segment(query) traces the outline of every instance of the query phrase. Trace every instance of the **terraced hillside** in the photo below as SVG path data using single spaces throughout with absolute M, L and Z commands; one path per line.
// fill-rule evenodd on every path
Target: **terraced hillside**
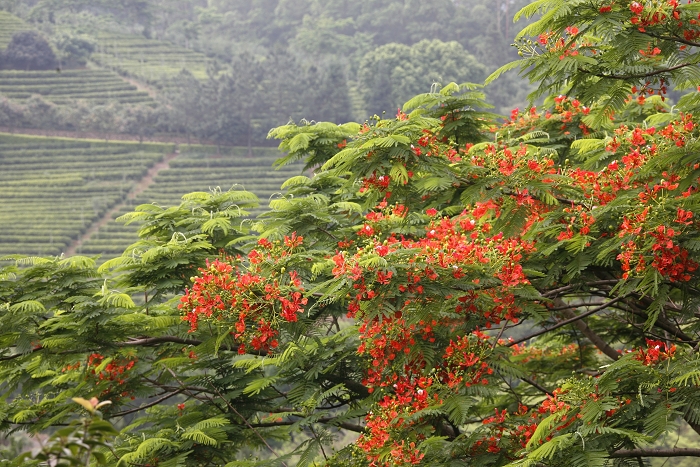
M 129 201 L 118 211 L 113 214 L 113 219 L 131 210 L 139 204 L 154 203 L 164 207 L 174 206 L 180 203 L 182 195 L 195 191 L 228 190 L 232 188 L 248 190 L 257 195 L 260 200 L 261 207 L 250 212 L 251 218 L 264 210 L 270 198 L 281 192 L 280 187 L 284 181 L 290 177 L 301 173 L 303 164 L 293 164 L 277 170 L 271 166 L 280 155 L 275 148 L 254 148 L 252 156 L 247 156 L 248 148 L 232 148 L 228 154 L 213 154 L 214 147 L 193 146 L 185 149 L 169 164 L 169 168 L 159 172 L 149 187 L 134 199 Z M 133 225 L 126 226 L 112 219 L 94 235 L 78 248 L 77 253 L 89 255 L 100 254 L 104 260 L 120 255 L 126 247 L 135 241 L 137 227 Z
M 27 99 L 33 95 L 37 94 L 57 104 L 68 104 L 77 100 L 83 100 L 90 104 L 100 104 L 111 101 L 116 101 L 122 103 L 148 103 L 153 101 L 147 92 L 139 91 L 137 87 L 125 81 L 116 73 L 110 70 L 76 69 L 77 70 L 47 71 L 24 71 L 8 70 L 0 71 L 0 95 L 17 100 Z
M 176 75 L 184 68 L 188 69 L 196 78 L 205 79 L 208 59 L 205 55 L 163 41 L 147 39 L 143 37 L 105 32 L 97 34 L 98 50 L 91 55 L 91 59 L 103 66 L 117 71 L 122 74 L 132 76 L 153 83 L 163 78 Z
M 180 203 L 182 195 L 195 191 L 245 189 L 257 195 L 262 206 L 250 212 L 251 217 L 263 211 L 272 197 L 281 192 L 280 187 L 285 180 L 302 172 L 302 164 L 291 165 L 277 170 L 271 167 L 280 154 L 274 148 L 255 148 L 249 157 L 247 148 L 233 148 L 224 154 L 216 154 L 216 148 L 203 146 L 184 147 L 165 169 L 159 172 L 152 180 L 144 179 L 151 167 L 174 150 L 174 145 L 159 143 L 113 142 L 17 135 L 0 133 L 0 250 L 0 254 L 59 255 L 67 251 L 71 245 L 79 244 L 77 253 L 102 255 L 102 260 L 117 256 L 136 239 L 137 226 L 118 223 L 114 219 L 140 204 L 153 203 L 163 206 L 172 206 Z M 100 228 L 84 242 L 79 242 L 83 235 L 98 224 Z M 137 187 L 143 189 L 137 196 L 131 197 Z M 110 219 L 103 223 L 103 217 L 108 215 Z
M 0 49 L 5 49 L 10 42 L 12 37 L 17 32 L 35 29 L 19 18 L 6 11 L 0 11 Z
M 109 143 L 81 140 L 0 134 L 0 242 L 0 254 L 59 255 L 73 242 L 112 207 L 121 202 L 152 165 L 173 149 L 172 145 L 163 144 Z

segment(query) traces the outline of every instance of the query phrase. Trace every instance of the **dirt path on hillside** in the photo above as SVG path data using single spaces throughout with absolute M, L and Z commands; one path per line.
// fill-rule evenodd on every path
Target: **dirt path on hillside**
M 136 87 L 137 90 L 147 92 L 149 96 L 155 100 L 157 96 L 157 92 L 152 88 L 144 84 L 129 77 L 119 75 L 123 80 Z
M 86 232 L 68 246 L 64 254 L 67 256 L 71 256 L 75 255 L 83 243 L 87 241 L 100 229 L 113 220 L 113 216 L 122 209 L 128 200 L 132 200 L 149 188 L 157 174 L 161 171 L 169 168 L 169 163 L 179 154 L 176 152 L 167 155 L 160 161 L 155 164 L 148 170 L 146 174 L 129 192 L 124 200 L 118 203 L 109 210 L 99 219 L 89 226 Z

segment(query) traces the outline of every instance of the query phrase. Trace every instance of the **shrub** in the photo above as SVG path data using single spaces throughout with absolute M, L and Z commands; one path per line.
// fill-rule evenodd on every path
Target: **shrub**
M 32 31 L 21 31 L 14 34 L 11 41 L 4 52 L 2 58 L 2 68 L 26 70 L 48 70 L 56 67 L 57 61 L 55 54 L 48 42 L 38 32 Z

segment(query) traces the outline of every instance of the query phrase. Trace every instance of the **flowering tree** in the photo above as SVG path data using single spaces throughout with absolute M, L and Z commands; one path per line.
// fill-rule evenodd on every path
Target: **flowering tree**
M 410 100 L 394 119 L 377 119 L 365 124 L 284 126 L 270 132 L 287 154 L 279 163 L 302 159 L 316 171 L 286 181 L 287 195 L 270 203 L 270 210 L 251 225 L 240 220 L 251 197 L 243 192 L 188 194 L 179 208 L 140 207 L 127 220 L 142 222 L 141 241 L 97 271 L 89 258 L 20 260 L 0 273 L 0 291 L 7 309 L 0 317 L 4 347 L 0 369 L 6 396 L 0 402 L 3 429 L 41 430 L 68 420 L 73 396 L 112 401 L 101 410 L 105 419 L 120 423 L 120 433 L 109 447 L 97 446 L 101 461 L 111 465 L 335 465 L 352 466 L 435 465 L 584 466 L 621 465 L 647 457 L 700 456 L 700 449 L 668 448 L 653 445 L 682 424 L 700 433 L 700 381 L 698 293 L 700 181 L 697 74 L 700 2 L 656 1 L 538 0 L 519 13 L 543 15 L 522 33 L 520 67 L 540 84 L 538 95 L 557 94 L 498 125 L 474 86 L 453 84 Z M 664 101 L 668 86 L 689 90 L 673 108 Z

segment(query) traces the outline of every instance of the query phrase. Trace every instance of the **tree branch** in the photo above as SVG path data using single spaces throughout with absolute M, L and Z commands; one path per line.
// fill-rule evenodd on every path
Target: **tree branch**
M 212 388 L 216 391 L 217 395 L 221 398 L 231 411 L 235 413 L 244 423 L 247 426 L 254 432 L 268 449 L 271 452 L 278 458 L 281 457 L 276 452 L 270 445 L 258 432 L 243 415 L 240 414 L 236 409 L 230 402 L 229 400 L 224 397 L 216 387 L 212 383 Z M 284 467 L 288 467 L 285 462 L 280 462 Z
M 689 343 L 697 342 L 694 339 L 686 334 L 681 330 L 677 328 L 671 323 L 661 316 L 658 316 L 654 323 L 654 326 L 670 333 L 672 336 Z M 649 317 L 645 311 L 636 307 L 634 303 L 630 303 L 627 299 L 623 303 L 629 307 L 627 311 L 642 318 L 646 321 Z
M 564 286 L 541 293 L 542 296 L 548 298 L 557 296 L 561 293 L 580 288 L 583 286 L 593 287 L 603 285 L 615 285 L 621 281 L 615 279 L 613 280 L 602 280 L 583 283 L 572 284 Z
M 348 423 L 348 422 L 333 423 L 335 419 L 328 417 L 324 417 L 316 420 L 316 422 L 347 429 L 347 430 L 359 433 L 365 433 L 365 427 L 357 424 Z M 299 421 L 286 420 L 282 420 L 284 421 L 263 423 L 251 424 L 250 426 L 254 428 L 262 428 L 293 425 Z
M 29 352 L 25 353 L 12 354 L 14 355 L 0 357 L 0 361 L 7 361 L 15 359 L 32 353 L 38 351 L 42 350 L 45 348 L 42 346 L 38 346 L 40 347 L 34 348 Z
M 597 334 L 589 328 L 583 320 L 578 320 L 573 322 L 573 325 L 602 352 L 614 361 L 620 359 L 620 354 Z M 570 310 L 563 311 L 563 315 L 570 319 L 577 318 L 577 314 Z
M 133 338 L 123 342 L 119 342 L 114 345 L 119 347 L 132 346 L 149 346 L 164 343 L 177 343 L 187 345 L 200 345 L 203 341 L 187 338 L 182 338 L 175 336 L 161 336 L 159 337 L 149 337 Z
M 548 390 L 542 386 L 538 383 L 531 379 L 526 377 L 519 377 L 519 379 L 520 379 L 528 384 L 529 384 L 542 392 L 548 395 L 553 397 L 554 393 Z
M 128 414 L 137 412 L 142 410 L 156 405 L 184 391 L 186 389 L 182 388 L 177 390 L 151 402 L 136 408 L 113 414 L 110 414 L 110 418 L 111 417 L 123 416 Z
M 192 345 L 196 346 L 201 344 L 202 340 L 187 338 L 183 338 L 175 336 L 161 336 L 159 337 L 145 337 L 130 339 L 124 342 L 117 343 L 116 345 L 121 347 L 128 346 L 149 346 L 164 343 L 175 343 L 187 345 Z M 322 374 L 323 378 L 335 384 L 341 383 L 345 385 L 349 390 L 354 392 L 362 397 L 368 397 L 370 394 L 368 388 L 361 384 L 338 375 L 328 374 Z M 267 352 L 247 351 L 245 353 L 263 356 L 269 355 Z M 224 349 L 231 351 L 237 351 L 237 346 L 225 346 Z
M 152 379 L 144 377 L 144 380 L 163 390 L 170 391 L 175 391 L 181 389 L 184 391 L 195 391 L 199 393 L 210 394 L 214 395 L 215 393 L 210 390 L 206 388 L 194 386 L 173 386 L 165 384 L 158 383 L 158 382 Z
M 665 36 L 649 33 L 647 31 L 646 35 L 662 40 L 667 40 L 681 43 L 687 45 L 696 47 L 700 47 L 700 43 L 695 42 L 687 40 L 679 36 Z
M 369 397 L 370 393 L 367 387 L 360 383 L 345 378 L 337 375 L 327 374 L 319 375 L 329 381 L 333 383 L 338 384 L 342 383 L 350 390 L 354 392 L 363 397 Z
M 197 346 L 203 343 L 201 340 L 189 338 L 183 338 L 176 336 L 161 336 L 159 337 L 147 337 L 133 338 L 123 342 L 116 343 L 115 345 L 119 347 L 134 346 L 151 346 L 163 343 L 174 343 Z M 262 356 L 266 356 L 270 353 L 263 351 L 254 351 L 246 350 L 247 354 Z M 239 346 L 223 345 L 220 347 L 228 351 L 237 352 Z
M 581 69 L 582 72 L 598 77 L 602 78 L 606 78 L 619 80 L 634 79 L 638 79 L 645 78 L 665 73 L 679 69 L 689 66 L 694 65 L 693 63 L 684 63 L 672 67 L 647 73 L 643 73 L 631 75 L 608 75 L 601 73 L 594 73 L 584 69 Z
M 505 346 L 509 347 L 526 341 L 530 339 L 567 325 L 594 314 L 626 298 L 626 296 L 620 296 L 605 303 L 586 312 L 569 319 L 560 322 L 548 328 L 538 331 L 516 341 L 508 342 Z M 572 306 L 572 308 L 580 307 L 580 305 Z
M 700 449 L 692 448 L 680 448 L 658 449 L 643 449 L 639 449 L 621 450 L 610 453 L 611 458 L 645 457 L 679 457 L 683 456 L 696 457 L 700 457 Z

